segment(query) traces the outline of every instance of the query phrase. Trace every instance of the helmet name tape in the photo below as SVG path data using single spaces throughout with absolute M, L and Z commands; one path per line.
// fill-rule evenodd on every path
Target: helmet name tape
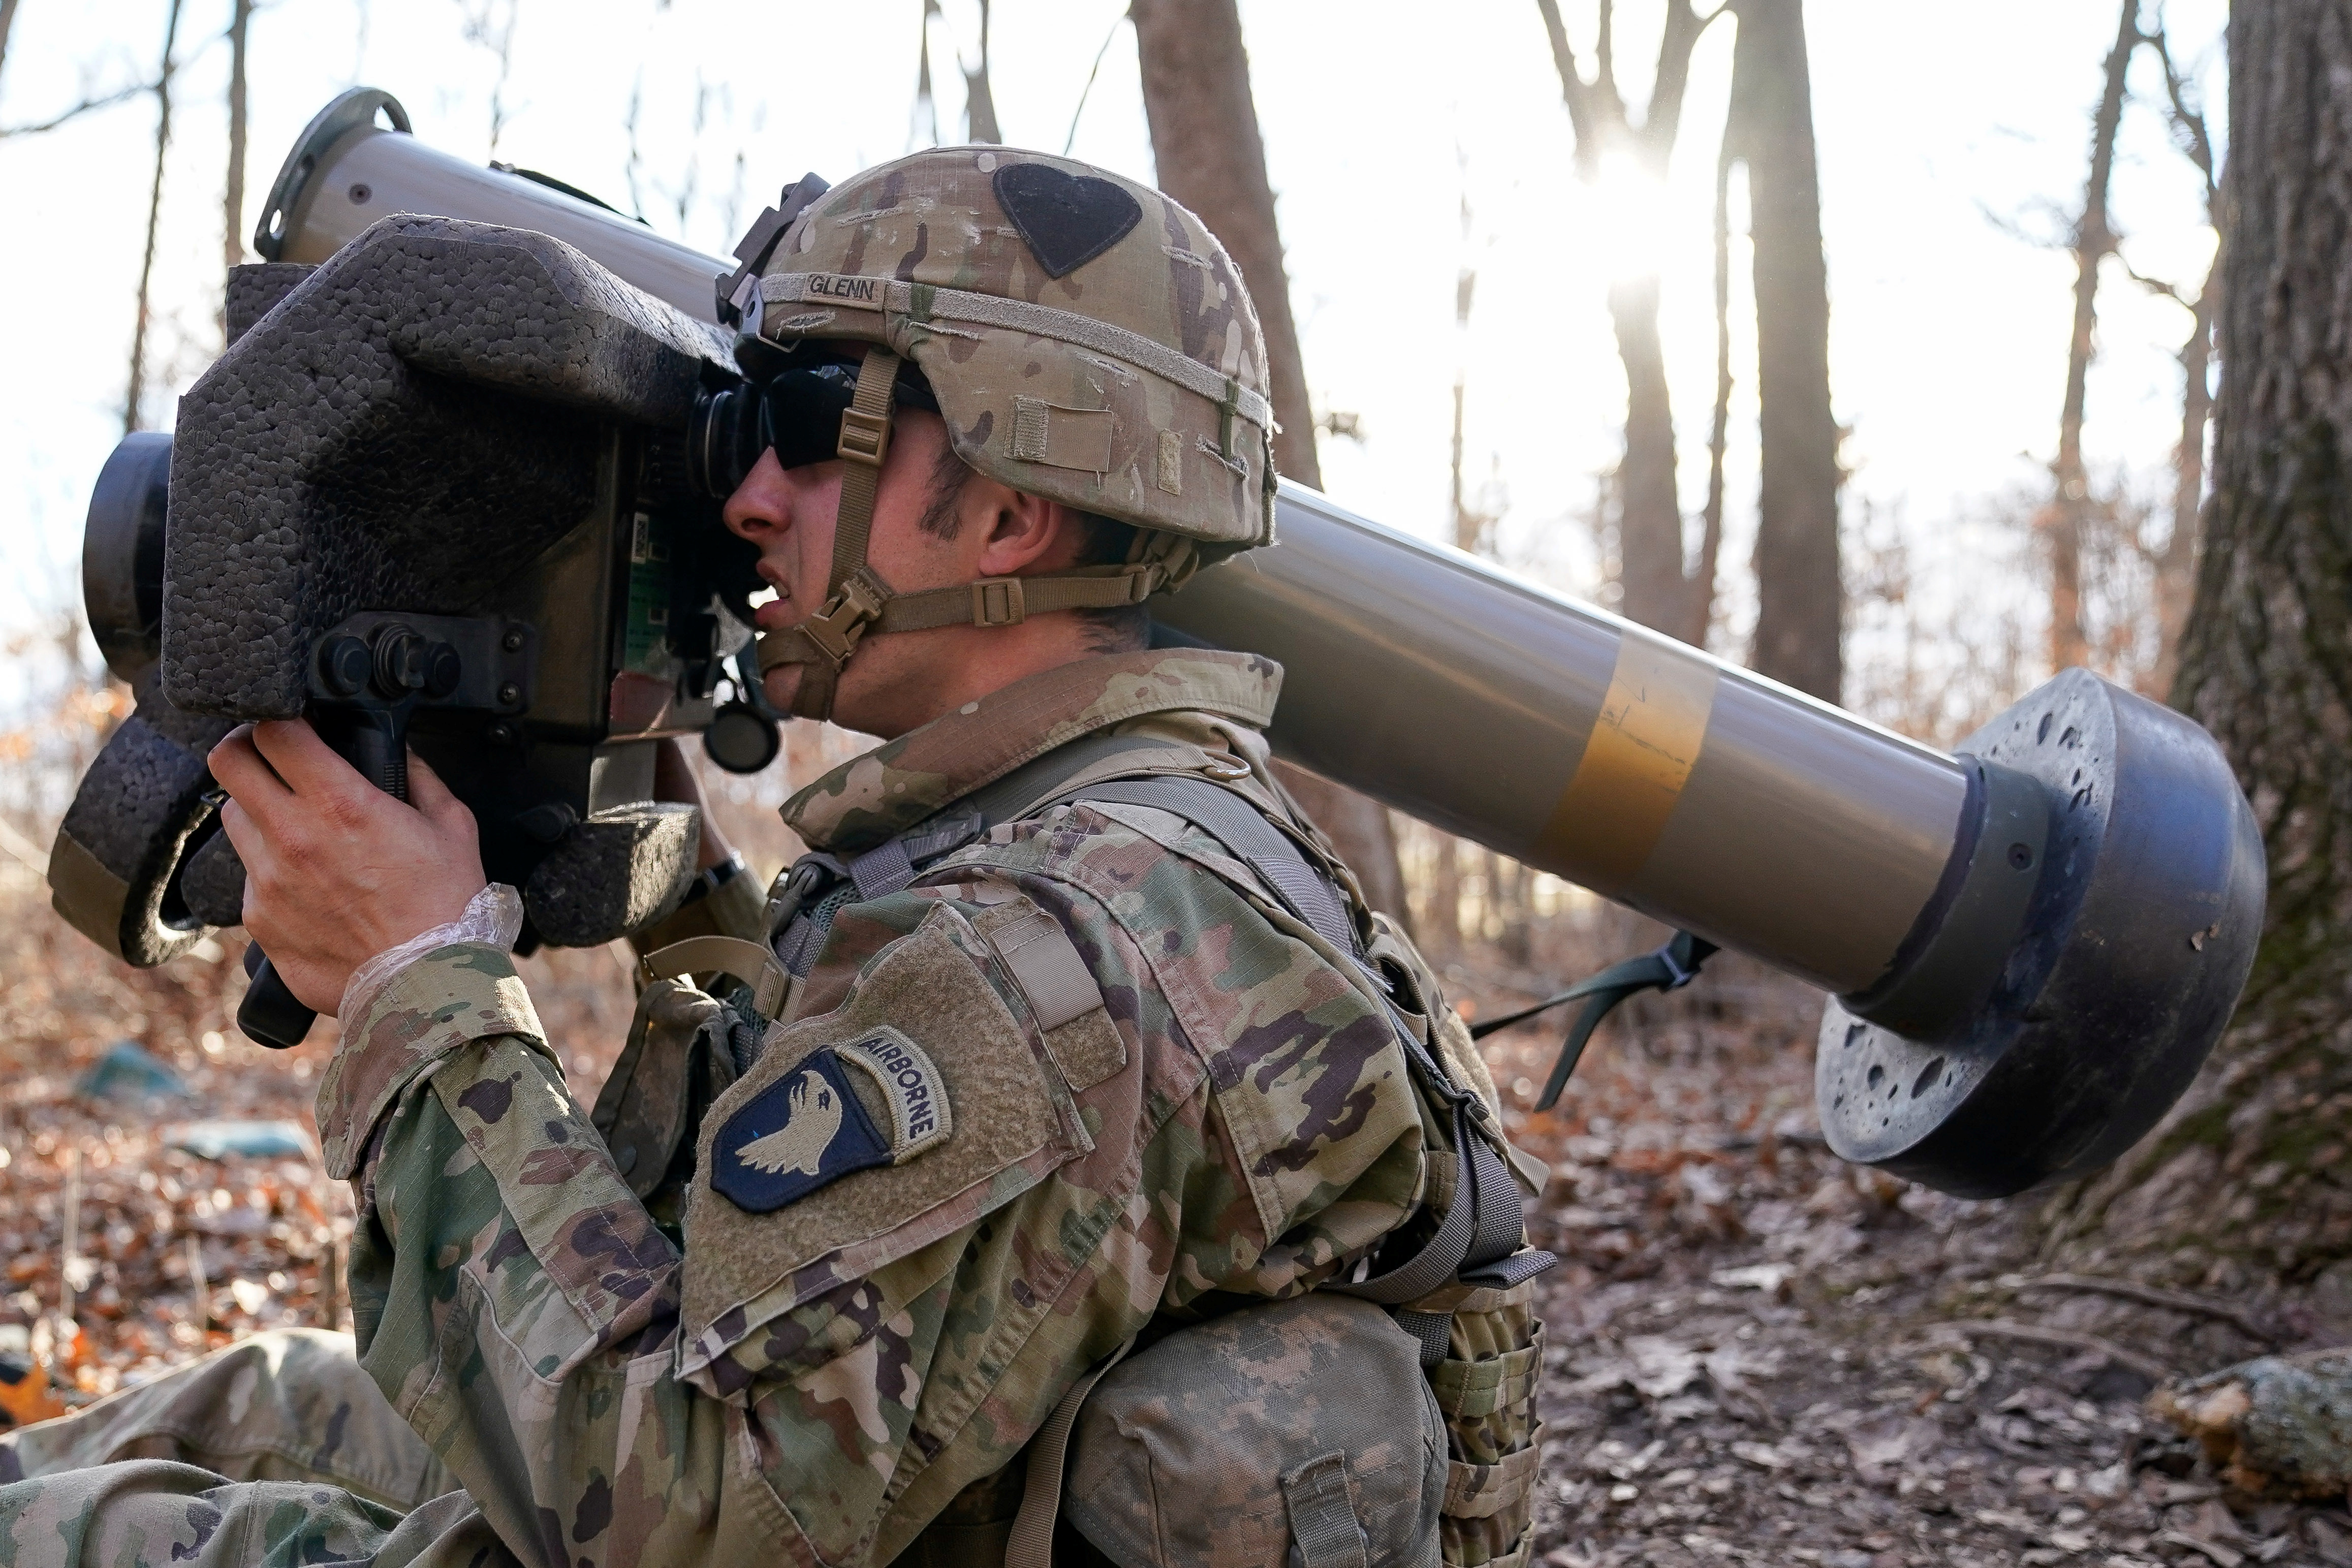
M 804 294 L 806 298 L 828 300 L 840 304 L 879 310 L 884 309 L 886 279 L 835 274 L 804 274 Z

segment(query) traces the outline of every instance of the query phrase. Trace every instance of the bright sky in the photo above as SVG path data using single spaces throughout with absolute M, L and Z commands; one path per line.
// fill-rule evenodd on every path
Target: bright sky
M 1714 372 L 1707 225 L 1731 41 L 1727 18 L 1702 38 L 1674 174 L 1664 193 L 1599 197 L 1573 179 L 1569 127 L 1534 0 L 1476 0 L 1440 9 L 1375 0 L 1244 0 L 1244 28 L 1315 405 L 1359 415 L 1363 440 L 1325 442 L 1326 487 L 1346 506 L 1431 537 L 1445 533 L 1452 381 L 1467 367 L 1470 472 L 1507 510 L 1502 552 L 1578 592 L 1595 585 L 1590 515 L 1599 476 L 1616 460 L 1624 391 L 1603 302 L 1609 273 L 1645 248 L 1633 221 L 1654 223 L 1687 512 L 1697 514 Z M 1832 393 L 1853 470 L 1846 512 L 1895 517 L 1944 595 L 2016 600 L 2026 589 L 1963 525 L 2000 495 L 2045 482 L 2063 377 L 2072 259 L 2003 229 L 2055 237 L 2080 195 L 2102 60 L 2116 31 L 2115 6 L 1991 0 L 1966 8 L 1816 0 L 1807 6 L 1832 302 Z M 252 137 L 244 234 L 297 132 L 334 92 L 359 83 L 394 91 L 428 141 L 463 156 L 490 157 L 493 95 L 505 111 L 496 157 L 560 175 L 714 253 L 805 168 L 835 178 L 929 140 L 912 114 L 920 0 L 822 5 L 728 0 L 514 0 L 510 78 L 467 32 L 488 0 L 266 0 L 251 33 Z M 45 136 L 0 140 L 0 184 L 13 214 L 0 254 L 0 630 L 72 597 L 88 487 L 118 436 L 152 154 L 153 100 L 135 100 Z M 217 347 L 229 0 L 186 0 L 157 280 L 152 427 Z M 994 95 L 1007 141 L 1059 152 L 1096 53 L 1108 42 L 1072 150 L 1139 178 L 1153 175 L 1124 0 L 997 0 L 992 37 Z M 0 79 L 0 124 L 21 124 L 154 69 L 168 0 L 23 0 Z M 2109 273 L 2085 437 L 2094 465 L 2156 479 L 2178 436 L 2182 310 Z M 2211 251 L 2195 174 L 2167 140 L 2154 61 L 2142 56 L 2116 180 L 2115 206 L 2133 268 L 2195 289 Z M 1738 338 L 1726 589 L 1736 609 L 1753 595 L 1743 578 L 1755 488 L 1751 325 Z M 2177 56 L 2195 59 L 2221 131 L 2224 0 L 2170 0 Z M 949 0 L 932 59 L 946 140 L 961 139 L 963 93 L 950 51 L 976 46 L 977 0 Z M 1643 98 L 1661 5 L 1624 0 L 1618 34 L 1631 98 Z M 1457 270 L 1479 271 L 1467 337 L 1453 323 Z M 1591 68 L 1591 0 L 1563 0 Z M 1747 312 L 1745 245 L 1735 245 L 1735 319 Z M 634 199 L 627 115 L 637 102 Z

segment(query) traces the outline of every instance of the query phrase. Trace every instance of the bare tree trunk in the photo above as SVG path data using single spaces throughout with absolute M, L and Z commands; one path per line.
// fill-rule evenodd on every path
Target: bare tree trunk
M 2352 1189 L 2343 1182 L 2343 1153 L 2352 1129 L 2352 374 L 2339 346 L 2352 335 L 2352 14 L 2336 0 L 2273 0 L 2233 8 L 2228 28 L 2230 147 L 2218 343 L 2221 364 L 2207 541 L 2181 654 L 2176 702 L 2221 741 L 2251 797 L 2269 850 L 2270 887 L 2263 943 L 2239 1013 L 2206 1070 L 2160 1127 L 2110 1172 L 2053 1203 L 2053 1251 L 2072 1265 L 2230 1290 L 2272 1279 L 2297 1285 L 2352 1255 Z
M 1440 833 L 1437 837 L 1423 921 L 1417 934 L 1436 956 L 1451 956 L 1459 952 L 1462 943 L 1460 911 L 1461 891 L 1461 858 L 1469 847 L 1451 835 Z
M 1240 269 L 1261 318 L 1278 431 L 1273 443 L 1277 471 L 1308 485 L 1321 486 L 1312 416 L 1235 0 L 1137 0 L 1132 7 L 1147 118 L 1160 188 L 1201 216 Z M 1338 784 L 1282 763 L 1281 777 L 1357 874 L 1373 905 L 1401 920 L 1408 919 L 1393 829 L 1384 808 Z
M 914 110 L 914 123 L 910 131 L 910 142 L 923 134 L 924 123 L 928 120 L 929 145 L 936 147 L 942 144 L 933 86 L 929 43 L 931 20 L 942 14 L 937 0 L 925 0 L 922 12 L 919 50 L 919 76 Z
M 1202 218 L 1241 270 L 1258 311 L 1266 343 L 1276 418 L 1275 457 L 1279 473 L 1310 486 L 1321 487 L 1314 424 L 1284 267 L 1283 254 L 1235 0 L 1138 0 L 1130 10 L 1137 34 L 1144 100 L 1160 187 Z
M 2055 496 L 2039 519 L 2050 557 L 2052 579 L 2050 658 L 2053 670 L 2086 663 L 2089 655 L 2082 609 L 2082 560 L 2084 521 L 2092 501 L 2082 450 L 2088 369 L 2095 351 L 2095 300 L 2100 266 L 2116 247 L 2108 215 L 2109 187 L 2131 57 L 2142 38 L 2138 25 L 2138 0 L 2123 0 L 2116 39 L 2105 62 L 2104 89 L 2094 121 L 2090 170 L 2074 247 L 2078 271 L 2058 454 L 2053 468 Z
M 1620 499 L 1620 612 L 1631 619 L 1686 640 L 1690 592 L 1685 579 L 1672 413 L 1658 324 L 1659 279 L 1652 274 L 1614 283 L 1610 291 L 1609 307 L 1627 384 L 1627 407 Z
M 0 0 L 0 71 L 4 71 L 9 37 L 17 8 L 18 0 Z
M 1727 137 L 1748 167 L 1759 353 L 1760 478 L 1756 562 L 1759 610 L 1749 662 L 1758 672 L 1828 700 L 1837 701 L 1841 689 L 1843 601 L 1838 538 L 1839 435 L 1832 410 L 1827 367 L 1828 307 L 1806 43 L 1800 0 L 1735 0 L 1738 26 Z
M 157 243 L 161 201 L 170 136 L 174 51 L 183 0 L 171 0 L 161 67 L 154 89 L 158 106 L 155 154 L 143 252 L 137 293 L 136 311 L 124 410 L 124 433 L 138 429 L 145 387 L 144 363 L 151 316 L 151 287 Z
M 224 268 L 235 268 L 246 257 L 243 222 L 247 142 L 247 44 L 254 0 L 233 0 L 232 18 L 228 31 L 231 52 L 230 73 L 227 95 L 228 148 L 224 202 Z
M 1713 556 L 1703 557 L 1704 577 L 1686 574 L 1675 457 L 1675 437 L 1658 326 L 1659 280 L 1654 272 L 1612 281 L 1609 304 L 1628 387 L 1624 462 L 1617 485 L 1621 611 L 1629 617 L 1685 640 L 1700 641 L 1712 607 Z M 1632 120 L 1614 74 L 1612 0 L 1600 0 L 1595 80 L 1586 82 L 1567 35 L 1557 0 L 1538 0 L 1575 139 L 1575 168 L 1588 185 L 1600 179 L 1606 152 L 1624 150 L 1647 177 L 1664 179 L 1677 135 L 1692 51 L 1706 24 L 1686 0 L 1667 0 L 1651 99 L 1638 125 Z
M 1000 143 L 1003 140 L 993 102 L 990 76 L 991 0 L 980 0 L 980 50 L 977 68 L 964 70 L 966 89 L 967 141 L 973 142 Z

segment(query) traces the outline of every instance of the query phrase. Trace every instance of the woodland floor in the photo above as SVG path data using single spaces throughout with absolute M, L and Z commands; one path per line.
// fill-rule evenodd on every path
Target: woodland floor
M 2193 1452 L 2143 1413 L 2154 1373 L 2208 1371 L 2269 1347 L 2227 1323 L 2037 1286 L 2026 1207 L 1961 1203 L 1839 1163 L 1822 1146 L 1811 1113 L 1811 1037 L 1817 1003 L 1760 972 L 1721 962 L 1699 985 L 1605 1027 L 1557 1111 L 1517 1115 L 1519 1137 L 1555 1167 L 1532 1226 L 1566 1261 L 1547 1285 L 1549 1438 L 1538 1559 L 1545 1564 L 1769 1563 L 1864 1568 L 1906 1564 L 2352 1563 L 2352 1524 L 2342 1510 L 2225 1497 Z M 340 1320 L 331 1268 L 349 1233 L 348 1198 L 309 1158 L 205 1160 L 170 1146 L 181 1124 L 222 1117 L 288 1121 L 305 1130 L 332 1030 L 286 1054 L 245 1044 L 229 1020 L 243 985 L 235 938 L 144 974 L 107 960 L 55 920 L 29 873 L 0 868 L 0 1352 L 29 1352 L 58 1367 L 63 1403 L 81 1404 L 265 1326 Z M 599 951 L 529 960 L 525 975 L 582 1096 L 593 1096 L 627 1026 L 629 987 L 620 961 Z M 76 1092 L 77 1077 L 120 1040 L 134 1040 L 186 1079 L 186 1099 L 101 1101 Z M 1466 1011 L 1500 1009 L 1591 959 L 1589 950 L 1547 952 L 1540 976 L 1512 970 L 1484 949 L 1452 967 Z M 1555 1037 L 1522 1028 L 1488 1050 L 1507 1100 L 1528 1104 Z M 68 1188 L 79 1183 L 78 1342 L 57 1346 Z

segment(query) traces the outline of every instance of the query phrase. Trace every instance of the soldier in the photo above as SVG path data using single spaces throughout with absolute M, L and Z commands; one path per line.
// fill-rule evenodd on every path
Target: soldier
M 772 240 L 740 357 L 761 395 L 761 455 L 725 508 L 777 596 L 758 613 L 771 700 L 887 739 L 793 797 L 784 817 L 813 850 L 762 899 L 708 825 L 701 895 L 649 938 L 637 1026 L 592 1117 L 574 1101 L 511 963 L 512 894 L 484 887 L 469 815 L 417 763 L 412 807 L 372 790 L 301 724 L 234 734 L 212 758 L 248 882 L 247 922 L 299 997 L 346 1023 L 317 1109 L 329 1171 L 352 1182 L 360 1213 L 350 1274 L 362 1386 L 322 1338 L 270 1336 L 1 1446 L 0 1558 L 16 1564 L 352 1560 L 542 1564 L 996 1563 L 1047 1561 L 1064 1445 L 1093 1375 L 1139 1339 L 1326 1285 L 1396 1308 L 1419 1343 L 1370 1307 L 1329 1298 L 1403 1345 L 1406 1373 L 1447 1353 L 1449 1312 L 1495 1307 L 1466 1354 L 1489 1375 L 1445 1409 L 1478 1424 L 1467 1477 L 1450 1477 L 1429 1391 L 1359 1447 L 1238 1479 L 1215 1525 L 1308 1564 L 1433 1559 L 1438 1492 L 1488 1497 L 1449 1557 L 1523 1563 L 1535 1364 L 1517 1202 L 1496 1160 L 1493 1088 L 1427 972 L 1271 778 L 1265 739 L 1281 671 L 1253 655 L 1149 646 L 1148 596 L 1270 536 L 1274 494 L 1264 344 L 1239 274 L 1197 218 L 1154 191 L 1081 163 L 974 146 L 903 158 L 831 190 Z M 1330 1398 L 1328 1331 L 1293 1313 L 1251 1342 L 1299 1344 Z M 1137 1359 L 1128 1398 L 1166 1400 L 1176 1335 Z M 1259 1364 L 1223 1340 L 1215 1365 Z

